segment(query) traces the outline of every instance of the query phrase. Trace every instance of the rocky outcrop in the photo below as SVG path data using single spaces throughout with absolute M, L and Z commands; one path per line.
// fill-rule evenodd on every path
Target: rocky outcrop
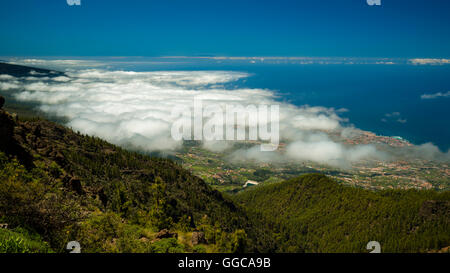
M 156 234 L 156 239 L 173 238 L 178 238 L 178 234 L 173 232 L 168 231 L 170 230 L 164 229 L 162 230 Z
M 4 105 L 5 103 L 5 98 L 2 96 L 0 96 L 0 108 L 1 110 Z
M 195 231 L 192 233 L 192 237 L 191 241 L 193 246 L 200 244 L 205 244 L 207 243 L 205 235 L 203 232 Z
M 77 194 L 82 195 L 85 193 L 82 186 L 80 179 L 76 178 L 77 177 L 72 177 L 69 181 L 70 188 L 77 193 Z
M 5 111 L 0 109 L 0 150 L 5 152 L 7 155 L 15 157 L 19 160 L 19 162 L 29 169 L 33 168 L 33 158 L 29 151 L 22 145 L 24 141 L 24 132 L 21 127 L 17 122 L 16 118 L 11 115 Z

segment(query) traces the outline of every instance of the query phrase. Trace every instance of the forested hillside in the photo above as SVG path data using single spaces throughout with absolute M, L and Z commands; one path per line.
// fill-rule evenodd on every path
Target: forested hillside
M 273 240 L 260 247 L 270 251 L 285 252 L 367 252 L 366 246 L 369 241 L 379 241 L 383 252 L 426 252 L 432 250 L 437 250 L 450 246 L 450 192 L 445 192 L 406 190 L 370 191 L 341 185 L 323 175 L 317 174 L 311 174 L 283 182 L 255 187 L 235 196 L 236 201 L 246 207 L 253 226 L 263 227 L 273 231 Z
M 20 120 L 0 109 L 0 223 L 7 225 L 7 229 L 0 229 L 0 252 L 11 251 L 39 252 L 64 251 L 67 242 L 75 240 L 80 242 L 84 252 L 195 252 L 214 251 L 221 252 L 242 251 L 246 241 L 247 220 L 243 212 L 230 200 L 170 160 L 153 158 L 124 150 L 97 138 L 82 135 L 54 123 L 38 119 Z M 193 232 L 199 237 L 194 244 L 191 239 Z
M 69 241 L 79 241 L 83 252 L 348 252 L 368 252 L 365 248 L 368 241 L 380 241 L 383 252 L 419 252 L 438 251 L 450 246 L 450 192 L 403 190 L 375 192 L 341 185 L 323 175 L 313 174 L 282 182 L 257 186 L 231 197 L 214 190 L 202 180 L 170 160 L 151 157 L 122 149 L 98 138 L 82 135 L 55 123 L 37 118 L 21 119 L 0 109 L 0 252 L 63 252 Z

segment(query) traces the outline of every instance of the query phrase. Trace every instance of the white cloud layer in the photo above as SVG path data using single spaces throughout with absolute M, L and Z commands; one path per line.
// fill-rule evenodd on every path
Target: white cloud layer
M 284 153 L 261 152 L 258 146 L 245 150 L 236 150 L 230 154 L 230 158 L 242 160 L 252 159 L 260 161 L 311 161 L 338 166 L 347 166 L 353 162 L 365 159 L 387 159 L 386 153 L 378 151 L 373 145 L 345 145 L 332 139 L 328 133 L 333 132 L 342 133 L 347 135 L 352 133 L 352 129 L 342 127 L 343 120 L 337 113 L 344 111 L 331 108 L 303 106 L 299 107 L 289 104 L 277 102 L 275 94 L 271 90 L 233 87 L 232 83 L 249 76 L 247 73 L 224 71 L 169 71 L 147 72 L 113 71 L 91 69 L 66 72 L 66 76 L 50 77 L 36 77 L 32 75 L 22 78 L 0 75 L 0 89 L 5 90 L 17 89 L 13 94 L 18 100 L 38 103 L 41 111 L 68 119 L 67 125 L 75 130 L 100 137 L 116 144 L 144 151 L 172 151 L 177 149 L 183 144 L 171 138 L 171 127 L 175 120 L 171 113 L 173 108 L 191 106 L 195 98 L 202 98 L 204 103 L 249 105 L 265 104 L 269 105 L 280 104 L 280 136 L 287 144 Z M 203 147 L 215 151 L 220 151 L 232 147 L 234 143 L 226 142 L 204 142 Z

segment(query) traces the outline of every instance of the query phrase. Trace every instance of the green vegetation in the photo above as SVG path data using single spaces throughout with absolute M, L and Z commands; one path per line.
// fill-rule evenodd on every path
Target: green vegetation
M 82 135 L 64 127 L 42 119 L 17 120 L 0 110 L 0 223 L 8 223 L 8 229 L 0 229 L 0 252 L 31 253 L 64 252 L 68 241 L 79 241 L 83 252 L 136 252 L 159 253 L 188 252 L 367 252 L 365 248 L 368 241 L 380 241 L 384 252 L 416 252 L 437 251 L 450 245 L 449 209 L 450 192 L 403 190 L 371 191 L 359 188 L 344 186 L 323 175 L 312 174 L 281 182 L 281 178 L 268 167 L 238 170 L 243 174 L 229 172 L 231 180 L 238 176 L 243 181 L 249 178 L 265 181 L 262 185 L 252 187 L 231 197 L 214 189 L 202 180 L 171 160 L 147 156 L 120 148 L 98 138 Z M 237 185 L 230 184 L 230 191 L 238 190 Z M 231 166 L 226 165 L 224 171 L 230 170 Z M 197 239 L 194 244 L 194 233 Z
M 189 238 L 181 240 L 159 237 L 159 231 L 166 229 L 181 237 L 195 230 L 202 231 L 211 227 L 221 227 L 217 234 L 225 241 L 233 241 L 236 231 L 240 232 L 246 228 L 247 219 L 244 213 L 227 197 L 213 189 L 204 182 L 170 160 L 150 157 L 134 152 L 129 152 L 95 137 L 83 136 L 66 128 L 44 120 L 15 121 L 7 113 L 1 113 L 6 124 L 14 124 L 14 134 L 6 133 L 2 136 L 4 143 L 11 142 L 16 150 L 9 148 L 9 154 L 0 151 L 0 223 L 6 223 L 14 230 L 19 228 L 39 235 L 52 251 L 63 252 L 69 241 L 79 241 L 83 252 L 190 252 L 195 250 Z M 1 236 L 2 252 L 11 251 L 15 243 L 17 252 L 42 252 L 43 248 L 27 247 L 32 240 L 22 236 L 14 237 L 11 232 L 11 236 Z M 235 244 L 223 245 L 220 240 L 210 240 L 206 248 L 198 246 L 195 251 L 205 250 L 226 252 L 241 251 Z M 32 158 L 32 164 L 27 168 L 22 165 L 23 158 Z M 6 126 L 1 130 L 13 130 Z
M 41 237 L 37 234 L 32 234 L 28 231 L 20 228 L 13 229 L 15 230 L 0 229 L 0 253 L 47 253 L 51 252 L 49 245 L 41 239 Z
M 240 161 L 229 157 L 233 150 L 218 151 L 214 152 L 206 149 L 199 143 L 190 143 L 184 146 L 184 150 L 176 154 L 180 163 L 187 169 L 191 170 L 193 174 L 200 177 L 210 185 L 223 192 L 236 193 L 243 189 L 243 185 L 249 180 L 266 183 L 287 180 L 306 174 L 315 173 L 321 173 L 335 179 L 343 184 L 372 190 L 395 189 L 434 189 L 440 191 L 450 190 L 450 179 L 447 163 L 438 161 L 414 159 L 389 162 L 377 161 L 366 161 L 356 162 L 351 168 L 346 169 L 310 162 L 259 162 L 255 160 Z M 237 142 L 235 149 L 242 146 L 245 142 Z
M 366 252 L 365 248 L 368 241 L 380 241 L 384 252 L 424 252 L 434 249 L 440 249 L 450 245 L 450 192 L 437 193 L 436 191 L 400 190 L 370 191 L 341 185 L 323 175 L 317 174 L 311 174 L 280 183 L 273 183 L 252 188 L 236 195 L 235 200 L 245 206 L 253 225 L 271 231 L 269 235 L 270 240 L 261 240 L 260 250 L 265 251 L 288 252 Z

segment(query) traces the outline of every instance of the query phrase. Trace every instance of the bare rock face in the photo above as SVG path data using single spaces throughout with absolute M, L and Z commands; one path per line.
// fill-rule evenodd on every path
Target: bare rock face
M 28 168 L 33 168 L 33 159 L 31 155 L 28 151 L 22 144 L 23 139 L 17 132 L 20 126 L 17 122 L 15 118 L 4 110 L 0 110 L 0 150 L 11 156 L 17 157 L 21 164 Z
M 77 194 L 82 195 L 84 194 L 84 191 L 81 182 L 78 178 L 74 177 L 72 177 L 69 182 L 71 189 L 75 191 Z
M 204 244 L 208 243 L 206 241 L 205 234 L 202 232 L 197 231 L 193 232 L 191 241 L 193 246 L 200 244 Z
M 5 103 L 5 98 L 2 96 L 0 96 L 0 108 L 1 110 L 4 105 Z
M 0 137 L 1 142 L 5 142 L 9 141 L 13 138 L 14 132 L 15 122 L 11 115 L 1 110 L 0 115 Z

